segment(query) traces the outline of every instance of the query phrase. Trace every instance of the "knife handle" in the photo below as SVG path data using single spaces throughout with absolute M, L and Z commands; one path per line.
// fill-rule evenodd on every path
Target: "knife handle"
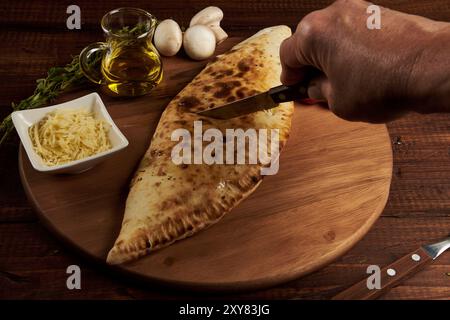
M 381 270 L 380 279 L 381 277 L 380 285 L 381 289 L 369 289 L 367 283 L 368 277 L 333 297 L 332 300 L 350 300 L 354 299 L 363 300 L 375 299 L 388 291 L 403 280 L 412 275 L 424 267 L 432 261 L 432 259 L 427 253 L 422 247 L 404 256 Z
M 281 85 L 270 89 L 268 93 L 274 102 L 279 103 L 287 102 L 306 99 L 308 98 L 308 92 L 307 94 L 308 89 L 307 85 L 300 84 L 298 85 L 289 86 Z

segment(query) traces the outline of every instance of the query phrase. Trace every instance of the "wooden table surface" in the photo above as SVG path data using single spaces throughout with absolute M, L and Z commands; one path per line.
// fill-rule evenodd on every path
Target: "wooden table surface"
M 368 264 L 386 265 L 422 244 L 446 236 L 450 231 L 450 113 L 425 116 L 412 115 L 388 124 L 394 156 L 394 171 L 389 200 L 382 216 L 368 234 L 357 245 L 341 258 L 320 271 L 277 287 L 260 291 L 235 294 L 215 295 L 179 291 L 156 286 L 143 285 L 107 272 L 102 268 L 84 259 L 68 248 L 61 245 L 40 223 L 27 201 L 20 182 L 17 163 L 18 139 L 14 136 L 0 151 L 0 298 L 56 299 L 67 298 L 123 299 L 150 298 L 169 299 L 186 298 L 307 299 L 327 299 L 364 277 Z M 221 7 L 225 13 L 224 27 L 233 36 L 248 35 L 263 27 L 278 24 L 287 24 L 293 27 L 308 12 L 325 6 L 332 1 L 279 0 L 219 1 L 212 2 L 200 0 L 182 1 L 171 0 L 159 1 L 124 1 L 110 0 L 106 2 L 81 0 L 75 2 L 81 7 L 82 30 L 71 31 L 66 28 L 66 8 L 72 1 L 4 1 L 0 2 L 0 77 L 1 81 L 0 100 L 0 117 L 9 114 L 11 101 L 17 102 L 31 94 L 35 86 L 35 80 L 44 76 L 49 67 L 66 63 L 87 44 L 102 39 L 99 23 L 101 16 L 111 9 L 124 6 L 140 7 L 151 12 L 161 19 L 172 17 L 185 26 L 195 12 L 212 3 Z M 446 253 L 425 269 L 384 295 L 381 299 L 450 299 L 450 253 Z M 446 0 L 373 1 L 395 9 L 444 21 L 450 21 L 450 2 Z M 66 286 L 66 267 L 72 264 L 80 265 L 82 272 L 82 290 L 68 290 Z

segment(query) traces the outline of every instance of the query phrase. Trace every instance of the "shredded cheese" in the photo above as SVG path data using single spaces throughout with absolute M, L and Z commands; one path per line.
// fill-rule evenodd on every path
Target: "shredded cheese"
M 34 149 L 46 165 L 53 166 L 88 157 L 107 150 L 111 148 L 111 144 L 108 137 L 108 133 L 110 126 L 107 122 L 95 118 L 93 113 L 86 110 L 70 110 L 57 110 L 48 114 L 40 121 L 29 128 L 29 133 Z

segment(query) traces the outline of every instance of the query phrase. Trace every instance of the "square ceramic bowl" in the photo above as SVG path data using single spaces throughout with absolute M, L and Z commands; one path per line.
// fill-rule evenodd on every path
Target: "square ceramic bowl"
M 113 121 L 100 97 L 97 93 L 92 93 L 82 97 L 60 104 L 42 108 L 12 112 L 12 120 L 27 154 L 33 167 L 38 171 L 48 173 L 79 173 L 87 170 L 106 159 L 112 155 L 128 146 L 128 141 L 118 128 Z M 109 137 L 112 147 L 111 149 L 85 158 L 69 162 L 64 164 L 52 166 L 48 166 L 43 162 L 41 158 L 34 150 L 28 131 L 31 126 L 40 121 L 46 114 L 57 109 L 71 109 L 75 110 L 80 109 L 87 110 L 94 113 L 96 119 L 102 119 L 110 124 Z

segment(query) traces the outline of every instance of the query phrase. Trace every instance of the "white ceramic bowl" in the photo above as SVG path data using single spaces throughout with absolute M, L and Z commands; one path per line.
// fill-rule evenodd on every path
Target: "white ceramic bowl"
M 109 157 L 113 154 L 123 149 L 128 146 L 128 141 L 118 128 L 113 121 L 100 97 L 97 93 L 92 93 L 71 101 L 56 105 L 42 108 L 12 112 L 12 120 L 27 154 L 33 167 L 39 171 L 49 173 L 79 173 L 87 170 Z M 52 166 L 46 166 L 39 155 L 34 151 L 28 131 L 30 126 L 38 122 L 48 113 L 57 109 L 83 109 L 94 113 L 96 119 L 102 119 L 111 125 L 109 132 L 109 138 L 112 145 L 112 149 L 85 158 L 69 162 L 64 164 Z

